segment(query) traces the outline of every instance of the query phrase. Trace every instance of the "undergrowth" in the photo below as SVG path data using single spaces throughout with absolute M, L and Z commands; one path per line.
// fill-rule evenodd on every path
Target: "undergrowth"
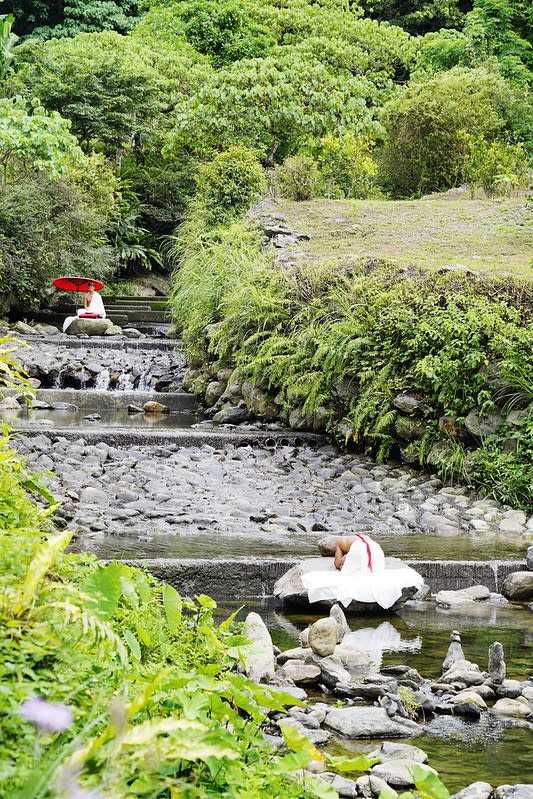
M 280 415 L 297 407 L 312 426 L 313 415 L 324 410 L 329 420 L 329 431 L 342 445 L 354 444 L 381 461 L 399 457 L 400 452 L 423 465 L 436 444 L 447 442 L 435 466 L 444 478 L 466 480 L 497 499 L 519 507 L 529 506 L 533 471 L 530 457 L 533 368 L 531 324 L 532 285 L 507 279 L 451 273 L 406 272 L 391 264 L 362 261 L 359 268 L 276 269 L 269 254 L 261 251 L 259 235 L 238 224 L 199 232 L 194 215 L 182 231 L 173 253 L 176 263 L 173 296 L 174 317 L 182 330 L 191 365 L 211 364 L 235 368 L 233 380 L 249 378 L 267 389 L 280 405 Z M 480 416 L 499 408 L 503 420 L 496 436 L 467 441 L 459 434 L 466 416 L 472 409 Z M 415 418 L 422 428 L 412 439 L 399 434 L 407 419 L 399 413 L 393 400 L 404 392 L 421 401 Z M 522 420 L 519 425 L 504 422 L 511 407 L 519 411 Z M 440 429 L 441 416 L 455 421 L 455 428 Z

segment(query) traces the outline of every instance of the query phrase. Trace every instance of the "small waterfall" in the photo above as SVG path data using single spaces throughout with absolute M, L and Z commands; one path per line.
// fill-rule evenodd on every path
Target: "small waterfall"
M 51 388 L 55 390 L 60 390 L 62 387 L 62 376 L 59 370 L 54 378 Z
M 123 372 L 120 376 L 117 385 L 117 390 L 124 391 L 129 391 L 133 390 L 134 386 L 131 377 L 130 373 Z
M 110 378 L 110 374 L 109 369 L 101 369 L 103 370 L 97 374 L 96 378 L 94 388 L 98 390 L 106 390 L 109 388 Z
M 152 375 L 150 369 L 141 373 L 138 383 L 137 388 L 138 391 L 150 391 L 152 387 L 151 383 L 152 379 Z

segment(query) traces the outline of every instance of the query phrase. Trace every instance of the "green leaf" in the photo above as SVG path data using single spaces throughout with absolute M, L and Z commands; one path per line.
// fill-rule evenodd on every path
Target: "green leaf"
M 94 570 L 81 587 L 82 593 L 86 595 L 85 607 L 96 615 L 102 620 L 110 620 L 116 612 L 122 591 L 121 573 L 122 569 L 121 564 L 113 562 Z
M 323 780 L 315 776 L 306 774 L 303 780 L 306 790 L 319 799 L 338 799 L 339 796 L 336 790 L 329 784 Z
M 328 763 L 335 771 L 342 772 L 350 772 L 355 771 L 362 772 L 367 771 L 375 764 L 381 762 L 380 758 L 371 758 L 364 754 L 361 754 L 355 757 L 329 756 L 328 759 Z
M 424 765 L 418 764 L 413 764 L 411 771 L 416 788 L 427 794 L 428 799 L 450 799 L 450 793 L 437 775 L 427 769 Z
M 210 610 L 216 609 L 217 605 L 216 601 L 211 597 L 207 595 L 202 594 L 194 596 L 196 600 L 201 607 Z
M 167 583 L 164 583 L 163 588 L 163 603 L 168 626 L 171 634 L 175 634 L 182 617 L 182 602 L 181 597 L 177 591 L 172 586 Z
M 136 660 L 140 661 L 141 657 L 141 650 L 139 642 L 130 630 L 126 629 L 123 632 L 123 636 L 129 648 L 132 655 Z
M 291 726 L 280 722 L 279 725 L 281 732 L 286 744 L 290 748 L 296 753 L 304 753 L 308 762 L 312 760 L 325 760 L 325 756 L 313 745 L 307 737 Z

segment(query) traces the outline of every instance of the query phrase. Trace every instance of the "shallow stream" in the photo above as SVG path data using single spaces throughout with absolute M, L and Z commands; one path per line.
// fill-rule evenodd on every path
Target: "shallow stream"
M 384 617 L 353 617 L 348 620 L 351 628 L 356 634 L 356 644 L 372 656 L 376 665 L 404 664 L 417 669 L 424 678 L 433 679 L 439 677 L 452 630 L 459 629 L 466 658 L 487 669 L 488 647 L 497 639 L 504 647 L 508 678 L 523 680 L 533 677 L 533 614 L 526 609 L 508 605 L 482 604 L 456 612 L 436 608 L 431 603 L 408 603 L 397 615 Z M 429 755 L 429 762 L 438 772 L 450 791 L 456 791 L 475 781 L 485 781 L 493 785 L 533 782 L 533 725 L 523 722 L 497 719 L 491 712 L 484 712 L 479 722 L 467 721 L 457 717 L 437 716 L 423 725 L 423 733 L 404 742 L 421 747 Z M 298 633 L 321 616 L 305 613 L 289 613 L 280 609 L 271 601 L 247 601 L 243 614 L 252 610 L 260 614 L 269 628 L 275 645 L 284 650 L 298 646 Z M 337 739 L 327 747 L 331 753 L 370 752 L 381 743 L 375 739 L 349 741 Z M 220 615 L 225 616 L 241 605 L 234 602 L 219 602 Z M 324 701 L 322 694 L 316 694 L 315 700 Z

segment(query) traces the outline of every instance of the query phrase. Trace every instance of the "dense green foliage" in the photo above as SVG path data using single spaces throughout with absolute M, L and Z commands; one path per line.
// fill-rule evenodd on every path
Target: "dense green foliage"
M 117 276 L 138 266 L 162 268 L 166 240 L 202 200 L 211 163 L 231 148 L 246 148 L 255 152 L 263 167 L 277 171 L 271 185 L 288 197 L 318 196 L 363 198 L 387 193 L 404 198 L 446 189 L 466 181 L 490 194 L 509 193 L 525 185 L 532 142 L 530 84 L 532 53 L 529 6 L 521 0 L 488 0 L 405 3 L 401 0 L 384 0 L 359 4 L 337 0 L 164 0 L 104 0 L 53 2 L 11 0 L 0 5 L 2 11 L 15 17 L 0 18 L 0 98 L 3 114 L 0 146 L 5 184 L 17 176 L 37 191 L 36 169 L 72 187 L 77 183 L 68 174 L 81 148 L 86 156 L 103 155 L 116 176 L 110 213 L 103 215 L 86 193 L 80 200 L 96 221 L 89 234 L 82 224 L 78 242 L 68 239 L 79 252 L 98 243 Z M 45 300 L 48 272 L 41 268 L 34 274 L 35 299 Z M 240 212 L 245 195 L 239 191 L 226 198 L 225 218 Z M 35 231 L 28 250 L 39 251 L 39 230 Z M 20 242 L 12 240 L 3 249 L 17 251 Z M 27 236 L 32 218 L 19 221 Z M 13 298 L 24 293 L 10 288 Z M 255 189 L 265 184 L 257 176 Z M 12 148 L 10 136 L 19 137 Z
M 344 270 L 338 268 L 282 272 L 272 267 L 267 256 L 261 254 L 254 234 L 237 226 L 215 230 L 201 238 L 192 224 L 179 242 L 180 267 L 175 280 L 174 313 L 194 364 L 213 360 L 217 367 L 235 367 L 234 380 L 251 378 L 277 401 L 282 419 L 296 408 L 311 428 L 318 416 L 328 418 L 328 429 L 342 442 L 353 442 L 381 460 L 404 453 L 409 462 L 425 463 L 430 453 L 442 477 L 461 477 L 501 500 L 523 507 L 528 506 L 533 475 L 531 455 L 532 423 L 531 290 L 508 281 L 452 275 L 410 274 L 385 264 Z M 479 441 L 465 433 L 464 418 L 472 410 L 482 415 L 499 407 L 503 418 L 496 435 L 484 437 L 481 447 L 469 452 Z M 394 405 L 395 396 L 406 393 L 421 400 L 421 412 L 407 420 Z M 512 409 L 518 411 L 518 418 L 508 415 Z

